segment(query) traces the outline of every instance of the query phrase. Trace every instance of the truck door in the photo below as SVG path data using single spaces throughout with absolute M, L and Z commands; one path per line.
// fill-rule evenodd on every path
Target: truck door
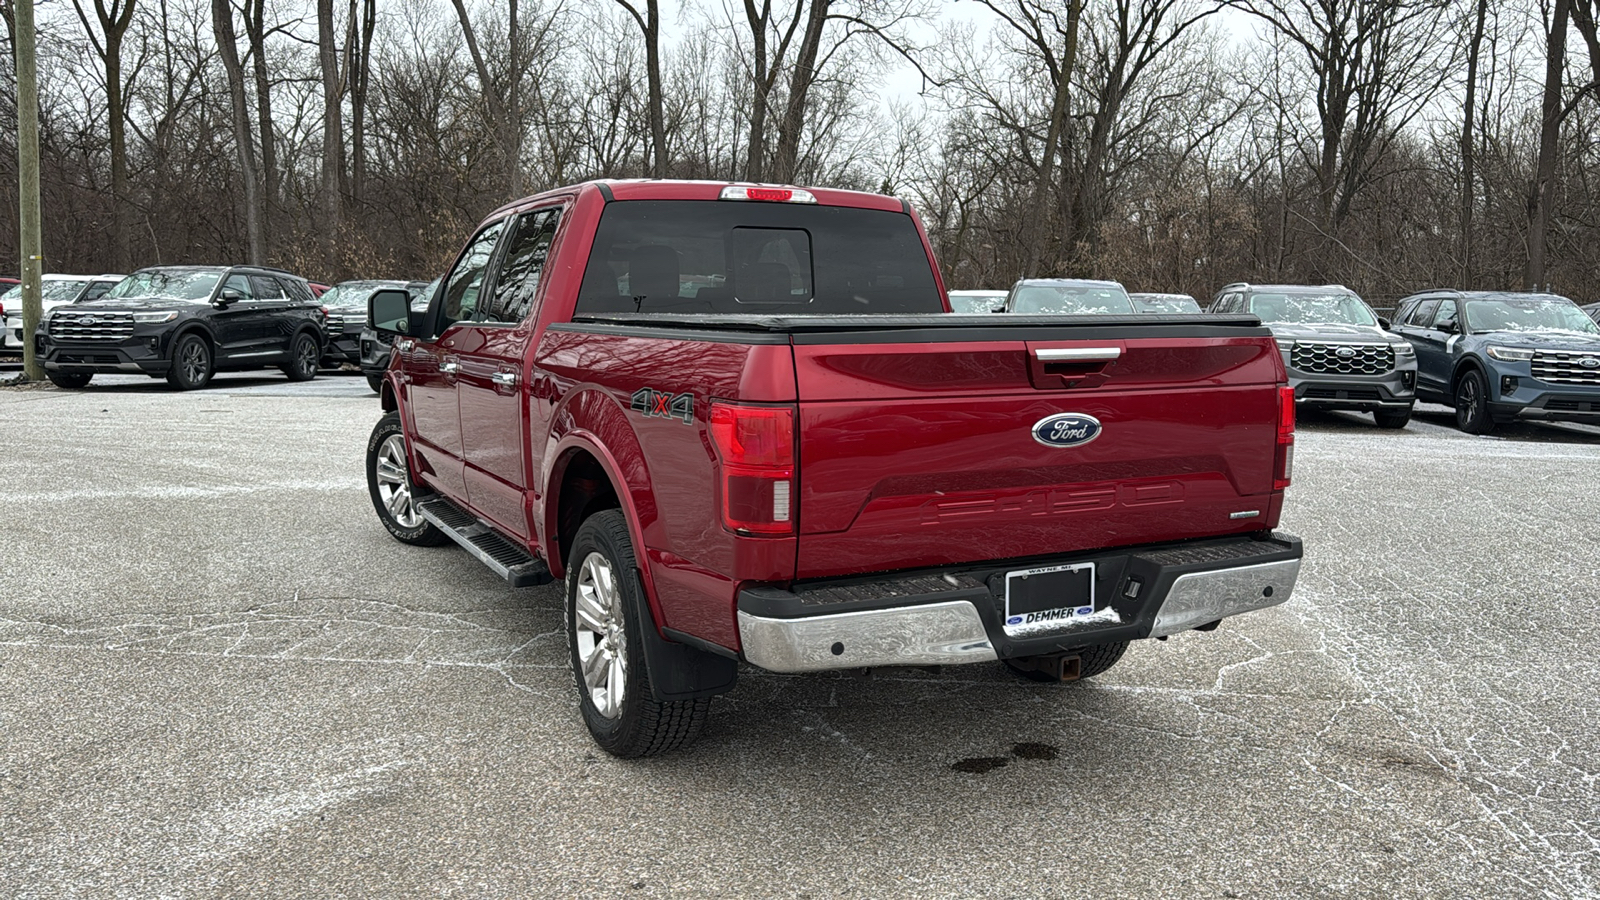
M 509 227 L 485 297 L 480 300 L 474 321 L 457 324 L 453 343 L 458 364 L 457 387 L 467 500 L 476 512 L 509 533 L 528 540 L 533 534 L 524 500 L 529 484 L 529 449 L 530 427 L 525 391 L 527 350 L 535 336 L 541 278 L 562 209 L 549 207 L 521 213 Z
M 497 242 L 504 228 L 505 219 L 487 225 L 467 244 L 436 295 L 429 314 L 430 331 L 437 337 L 417 341 L 407 349 L 403 349 L 404 369 L 410 380 L 409 395 L 420 475 L 452 499 L 466 503 L 467 494 L 463 472 L 463 450 L 457 393 L 461 342 L 476 340 L 479 336 L 467 327 L 474 319 Z

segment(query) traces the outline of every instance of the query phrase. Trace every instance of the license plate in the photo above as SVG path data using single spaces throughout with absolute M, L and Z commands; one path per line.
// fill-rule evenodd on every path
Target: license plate
M 1042 631 L 1098 619 L 1094 593 L 1095 563 L 1089 562 L 1012 571 L 1006 574 L 1006 582 L 1004 631 L 1011 635 Z

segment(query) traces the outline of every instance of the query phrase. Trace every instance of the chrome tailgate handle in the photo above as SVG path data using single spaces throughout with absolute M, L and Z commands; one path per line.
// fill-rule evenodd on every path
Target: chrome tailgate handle
M 1110 361 L 1119 359 L 1122 354 L 1122 347 L 1110 346 L 1112 347 L 1082 347 L 1047 349 L 1034 349 L 1034 354 L 1040 362 L 1089 362 Z

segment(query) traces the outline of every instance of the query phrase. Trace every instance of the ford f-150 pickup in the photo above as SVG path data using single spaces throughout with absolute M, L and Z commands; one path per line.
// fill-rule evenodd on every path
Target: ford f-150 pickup
M 1274 338 L 1252 315 L 953 316 L 920 220 L 900 199 L 849 191 L 716 183 L 614 180 L 559 189 L 500 208 L 473 234 L 424 313 L 410 313 L 404 291 L 379 291 L 369 300 L 369 323 L 397 337 L 379 396 L 385 412 L 369 439 L 367 475 L 375 511 L 396 539 L 417 545 L 457 542 L 516 587 L 564 579 L 568 647 L 583 719 L 600 747 L 622 757 L 681 748 L 699 733 L 713 696 L 733 687 L 739 662 L 782 673 L 997 662 L 1034 681 L 1068 681 L 1105 672 L 1133 640 L 1215 628 L 1222 618 L 1285 602 L 1300 570 L 1301 542 L 1275 530 L 1292 461 L 1294 399 Z

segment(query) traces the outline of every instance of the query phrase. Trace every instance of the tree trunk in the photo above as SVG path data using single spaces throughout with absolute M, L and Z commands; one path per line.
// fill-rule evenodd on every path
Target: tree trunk
M 330 260 L 342 229 L 342 207 L 341 184 L 343 168 L 342 95 L 339 77 L 332 0 L 317 0 L 318 44 L 323 94 L 323 147 L 319 196 L 326 247 Z
M 467 46 L 480 82 L 480 88 L 491 119 L 497 124 L 495 128 L 503 160 L 507 168 L 507 183 L 508 199 L 519 197 L 521 188 L 520 171 L 520 126 L 513 132 L 508 126 L 508 112 L 494 85 L 478 43 L 475 32 L 462 0 L 452 0 L 462 28 L 463 38 Z M 520 75 L 520 70 L 513 65 L 513 79 Z M 512 0 L 513 22 L 516 0 Z
M 261 148 L 261 169 L 264 189 L 259 213 L 265 246 L 270 249 L 272 240 L 272 224 L 281 189 L 275 150 L 274 122 L 271 110 L 271 92 L 265 56 L 264 0 L 254 0 L 246 5 L 245 16 L 247 34 L 253 59 L 253 71 L 257 97 L 258 137 Z
M 806 27 L 793 70 L 785 112 L 780 122 L 771 178 L 777 183 L 789 183 L 795 179 L 799 155 L 799 147 L 804 128 L 809 90 L 817 77 L 816 63 L 831 0 L 811 0 Z
M 351 163 L 351 197 L 359 207 L 366 202 L 366 111 L 370 73 L 371 49 L 376 17 L 376 0 L 363 0 L 358 53 L 353 58 L 350 69 L 351 95 L 352 148 Z
M 74 8 L 103 63 L 107 95 L 107 110 L 110 151 L 112 208 L 112 264 L 117 271 L 132 267 L 131 239 L 132 221 L 128 179 L 126 145 L 126 112 L 123 92 L 121 51 L 124 37 L 132 21 L 136 0 L 111 0 L 109 6 L 102 0 L 95 1 L 96 20 L 105 41 L 99 41 L 79 0 L 73 0 Z
M 238 54 L 230 0 L 211 0 L 214 32 L 229 84 L 233 129 L 243 186 L 249 263 L 265 264 L 265 241 L 259 214 L 259 190 L 249 113 L 244 90 L 244 74 Z
M 1527 243 L 1527 259 L 1523 282 L 1525 290 L 1537 290 L 1546 278 L 1546 243 L 1553 203 L 1553 187 L 1562 111 L 1562 94 L 1564 59 L 1570 4 L 1569 0 L 1556 0 L 1547 46 L 1547 62 L 1542 109 L 1542 122 L 1536 175 L 1528 200 L 1529 225 Z
M 1468 52 L 1468 63 L 1460 147 L 1462 162 L 1462 186 L 1459 212 L 1460 230 L 1461 290 L 1473 289 L 1473 216 L 1476 194 L 1475 189 L 1474 120 L 1477 74 L 1489 0 L 1478 0 L 1474 29 Z
M 1078 29 L 1082 8 L 1082 0 L 1071 0 L 1068 11 L 1068 22 L 1061 62 L 1039 170 L 1030 205 L 1030 233 L 1028 263 L 1021 277 L 1038 277 L 1044 247 L 1049 238 L 1049 229 L 1044 226 L 1049 191 L 1052 181 L 1055 156 L 1062 136 L 1068 110 L 1072 73 L 1075 66 Z
M 765 154 L 765 128 L 768 99 L 771 83 L 767 78 L 767 53 L 766 32 L 771 12 L 770 0 L 765 0 L 761 12 L 757 13 L 753 0 L 745 0 L 745 9 L 753 40 L 753 93 L 745 178 L 759 183 L 763 177 L 763 165 Z

